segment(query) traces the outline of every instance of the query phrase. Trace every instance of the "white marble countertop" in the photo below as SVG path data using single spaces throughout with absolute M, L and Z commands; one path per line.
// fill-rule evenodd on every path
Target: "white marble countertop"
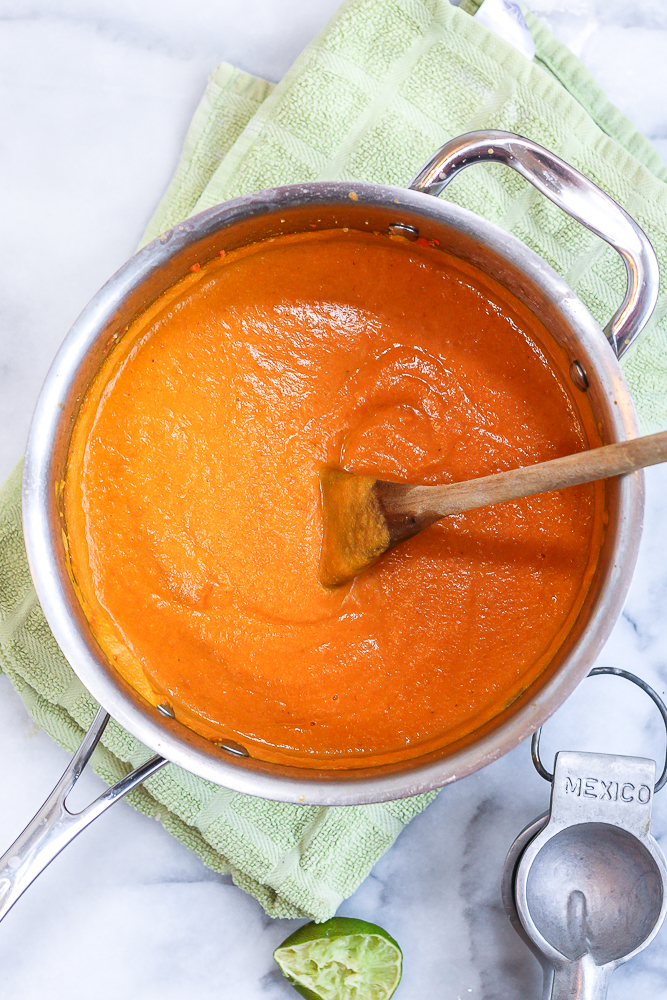
M 174 168 L 188 123 L 213 65 L 223 59 L 276 81 L 336 8 L 338 0 L 202 0 L 194 5 L 165 0 L 6 0 L 0 4 L 0 98 L 3 114 L 0 192 L 4 236 L 0 244 L 0 478 L 4 477 L 23 451 L 31 411 L 52 357 L 76 315 L 134 248 Z M 254 900 L 204 866 L 155 822 L 120 804 L 81 836 L 33 885 L 0 926 L 0 995 L 15 1000 L 112 1000 L 227 1000 L 295 997 L 273 964 L 271 951 L 297 924 L 269 919 Z M 429 809 L 412 823 L 340 912 L 380 922 L 401 942 L 405 958 L 404 978 L 395 998 L 440 997 L 450 1000 L 527 1000 L 540 995 L 539 967 L 511 928 L 502 910 L 498 884 L 506 851 L 519 829 L 548 806 L 548 786 L 534 773 L 526 744 L 488 768 L 446 789 Z M 580 56 L 614 101 L 633 119 L 667 159 L 667 0 L 532 0 L 531 7 Z M 667 469 L 649 471 L 645 539 L 627 605 L 598 663 L 634 669 L 664 694 L 667 676 Z M 588 680 L 544 730 L 545 758 L 560 747 L 663 757 L 664 737 L 657 714 L 645 697 L 615 678 Z M 33 724 L 7 680 L 0 677 L 0 849 L 12 841 L 47 795 L 69 757 Z M 614 974 L 611 1000 L 634 996 L 667 1000 L 667 928 L 646 952 Z M 667 793 L 656 800 L 652 831 L 667 849 Z M 96 776 L 83 780 L 88 794 L 102 787 Z

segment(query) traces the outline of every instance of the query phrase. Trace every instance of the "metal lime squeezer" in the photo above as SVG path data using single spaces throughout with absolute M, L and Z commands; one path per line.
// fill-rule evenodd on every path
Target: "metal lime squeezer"
M 612 971 L 644 949 L 656 935 L 667 911 L 667 865 L 662 851 L 650 833 L 653 796 L 667 782 L 667 761 L 656 783 L 654 760 L 617 755 L 564 751 L 557 753 L 553 775 L 548 773 L 539 758 L 539 729 L 533 737 L 533 760 L 539 773 L 552 783 L 550 811 L 536 819 L 518 835 L 507 856 L 502 879 L 503 902 L 515 929 L 540 961 L 544 972 L 543 1000 L 605 1000 Z M 587 675 L 613 674 L 633 681 L 654 700 L 667 727 L 667 708 L 654 690 L 633 674 L 616 668 L 596 668 Z

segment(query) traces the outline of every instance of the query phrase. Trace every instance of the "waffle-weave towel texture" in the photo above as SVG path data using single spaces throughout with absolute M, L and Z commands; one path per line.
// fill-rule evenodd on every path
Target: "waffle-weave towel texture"
M 639 220 L 655 244 L 663 269 L 667 263 L 667 173 L 654 149 L 608 101 L 581 64 L 531 14 L 526 15 L 538 49 L 533 64 L 446 0 L 350 0 L 302 55 L 277 87 L 223 64 L 215 69 L 187 135 L 178 169 L 145 234 L 144 244 L 185 217 L 228 198 L 278 184 L 317 179 L 351 179 L 404 185 L 437 147 L 456 134 L 485 126 L 523 133 L 550 148 L 597 181 Z M 226 790 L 169 765 L 131 795 L 132 805 L 155 817 L 215 870 L 227 872 L 273 916 L 327 919 L 362 880 L 408 822 L 432 799 L 434 793 L 392 803 L 344 808 L 319 808 L 270 802 Z M 74 751 L 97 708 L 60 653 L 39 607 L 28 571 L 21 530 L 19 466 L 0 490 L 0 663 L 38 723 L 69 751 Z M 518 176 L 494 164 L 468 170 L 449 187 L 446 196 L 511 230 L 564 275 L 604 325 L 623 297 L 625 270 L 613 250 L 549 204 Z M 662 296 L 651 327 L 624 365 L 646 430 L 667 424 L 667 309 Z M 149 751 L 112 721 L 93 760 L 104 780 L 114 781 L 149 756 Z

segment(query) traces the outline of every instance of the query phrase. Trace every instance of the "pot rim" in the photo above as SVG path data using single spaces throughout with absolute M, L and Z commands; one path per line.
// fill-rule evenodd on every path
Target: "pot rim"
M 438 788 L 483 767 L 531 735 L 561 704 L 588 672 L 620 613 L 630 583 L 637 556 L 643 513 L 644 481 L 642 472 L 625 476 L 619 484 L 619 530 L 606 592 L 596 602 L 591 619 L 567 659 L 524 705 L 492 731 L 449 755 L 419 764 L 419 757 L 394 765 L 344 771 L 321 771 L 231 757 L 202 737 L 186 736 L 183 725 L 162 716 L 110 669 L 99 647 L 83 632 L 82 616 L 69 576 L 63 571 L 65 548 L 57 512 L 60 478 L 54 476 L 54 453 L 72 405 L 71 396 L 84 360 L 130 295 L 178 255 L 186 255 L 208 237 L 229 234 L 236 223 L 301 207 L 332 206 L 383 208 L 462 232 L 520 269 L 533 285 L 556 301 L 562 317 L 578 335 L 587 353 L 597 359 L 595 370 L 605 392 L 614 396 L 616 404 L 609 410 L 616 441 L 637 436 L 638 426 L 630 394 L 615 356 L 597 322 L 560 275 L 517 238 L 466 209 L 417 191 L 369 183 L 326 181 L 283 186 L 240 197 L 192 216 L 139 251 L 111 277 L 78 317 L 56 355 L 40 393 L 29 432 L 23 475 L 23 525 L 29 564 L 39 602 L 58 645 L 82 683 L 118 723 L 149 748 L 196 775 L 234 790 L 275 800 L 323 805 L 348 805 L 391 800 Z

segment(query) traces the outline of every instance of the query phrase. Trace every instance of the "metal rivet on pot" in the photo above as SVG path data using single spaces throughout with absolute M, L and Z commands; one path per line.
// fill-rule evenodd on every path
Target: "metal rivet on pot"
M 585 392 L 589 386 L 588 378 L 584 369 L 578 360 L 573 360 L 569 368 L 571 380 L 578 389 Z
M 237 756 L 249 757 L 250 755 L 247 749 L 240 744 L 232 740 L 226 740 L 222 741 L 218 741 L 217 746 L 231 754 Z
M 164 716 L 171 718 L 175 718 L 175 713 L 173 709 L 170 704 L 166 703 L 161 703 L 156 706 L 157 710 Z
M 417 228 L 411 225 L 404 223 L 393 223 L 388 226 L 389 235 L 401 235 L 411 240 L 415 240 L 418 238 L 419 232 Z

